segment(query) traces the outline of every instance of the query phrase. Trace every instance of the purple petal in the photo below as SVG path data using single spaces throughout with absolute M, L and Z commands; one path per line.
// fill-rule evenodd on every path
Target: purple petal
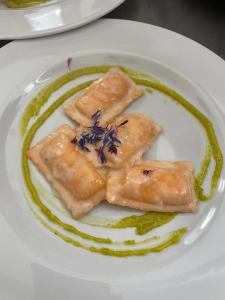
M 117 150 L 116 146 L 112 145 L 108 148 L 108 151 L 112 154 L 118 155 L 117 154 Z
M 86 144 L 88 143 L 89 139 L 89 134 L 84 134 L 84 136 L 83 134 L 78 142 L 79 146 L 83 149 Z
M 93 117 L 91 117 L 95 125 L 99 123 L 99 120 L 101 115 L 101 111 L 99 110 L 98 110 L 91 116 Z
M 143 170 L 143 175 L 147 176 L 151 176 L 151 174 L 155 171 L 151 170 Z
M 75 136 L 75 138 L 71 140 L 72 145 L 73 144 L 77 144 L 77 138 Z
M 112 138 L 113 143 L 116 143 L 121 144 L 121 141 L 115 137 Z
M 73 58 L 71 57 L 70 56 L 67 60 L 67 65 L 69 70 L 71 70 L 71 66 Z
M 89 141 L 90 144 L 94 144 L 95 146 L 100 140 L 101 142 L 102 137 L 98 135 L 91 135 Z
M 96 149 L 96 150 L 98 154 L 98 156 L 102 164 L 103 164 L 107 162 L 104 152 L 103 147 L 98 148 L 100 149 Z
M 105 129 L 101 127 L 97 126 L 94 125 L 91 129 L 92 133 L 95 134 L 100 135 L 104 133 L 105 131 Z
M 127 122 L 128 124 L 128 120 L 123 121 L 120 125 L 119 123 L 118 127 L 120 127 L 126 124 Z

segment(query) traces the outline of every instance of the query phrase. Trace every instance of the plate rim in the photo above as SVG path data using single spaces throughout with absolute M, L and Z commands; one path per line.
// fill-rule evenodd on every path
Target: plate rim
M 210 50 L 198 43 L 194 41 L 179 34 L 178 35 L 181 36 L 181 37 L 191 41 L 193 44 L 193 42 L 201 48 L 201 49 L 204 48 L 204 52 L 206 49 L 207 51 L 210 56 L 213 55 L 217 60 L 219 57 L 219 61 L 223 64 L 223 71 L 225 75 L 225 67 L 224 60 L 219 56 L 214 53 Z M 14 50 L 16 51 L 16 47 L 18 43 L 17 41 L 10 43 L 4 47 L 3 48 L 13 47 L 15 46 Z M 160 30 L 167 31 L 170 33 L 177 35 L 177 34 L 177 33 L 172 32 L 169 30 L 155 26 L 147 24 L 144 23 L 144 25 L 160 28 Z M 22 43 L 25 45 L 32 42 L 33 41 L 28 41 L 26 42 L 19 42 Z M 187 76 L 181 72 L 178 68 L 177 72 L 183 74 L 181 75 Z M 104 22 L 109 20 L 105 19 L 98 22 Z M 123 20 L 119 20 L 122 22 L 130 22 L 130 21 Z M 109 19 L 111 22 L 111 20 L 115 21 L 119 21 L 118 20 L 113 19 Z M 1 49 L 0 52 L 0 58 L 2 53 L 5 51 L 1 52 Z M 224 114 L 225 108 L 223 108 L 223 116 Z M 173 68 L 173 66 L 167 65 L 169 67 Z M 139 22 L 131 21 L 132 22 L 139 23 L 141 22 Z M 225 87 L 223 87 L 224 92 L 225 91 Z M 164 64 L 164 61 L 162 61 L 162 64 Z M 40 42 L 41 42 L 41 40 L 37 41 Z M 76 33 L 77 32 L 73 33 L 76 34 Z M 204 89 L 206 88 L 204 87 L 203 87 Z M 82 28 L 81 30 L 83 30 Z M 202 277 L 201 279 L 203 279 Z M 55 37 L 54 38 L 55 40 Z M 6 51 L 7 53 L 7 50 Z
M 114 0 L 116 1 L 114 5 L 107 9 L 101 9 L 101 11 L 97 13 L 97 12 L 91 15 L 91 17 L 77 23 L 67 24 L 57 28 L 46 29 L 31 33 L 23 33 L 15 35 L 11 34 L 2 34 L 0 31 L 0 40 L 18 40 L 31 39 L 45 37 L 50 35 L 54 35 L 64 33 L 62 32 L 70 31 L 74 29 L 79 28 L 95 21 L 101 18 L 107 14 L 111 12 L 127 0 Z M 43 5 L 40 9 L 44 9 Z M 0 16 L 1 14 L 1 9 L 0 11 Z M 0 24 L 1 26 L 1 21 Z

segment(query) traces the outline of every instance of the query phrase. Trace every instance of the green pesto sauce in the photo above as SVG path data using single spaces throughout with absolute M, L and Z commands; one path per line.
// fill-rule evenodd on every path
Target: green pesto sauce
M 198 198 L 199 199 L 203 201 L 206 200 L 208 200 L 213 194 L 214 189 L 211 186 L 211 189 L 208 195 L 209 196 L 204 195 L 203 187 L 202 186 L 207 175 L 209 166 L 210 166 L 212 155 L 212 153 L 211 146 L 208 145 L 206 149 L 204 158 L 202 162 L 201 167 L 199 172 L 195 178 L 195 191 Z
M 119 65 L 118 67 L 124 72 L 130 76 L 131 77 L 137 79 L 144 79 L 156 82 L 161 82 L 158 79 L 151 75 L 147 73 L 143 72 L 142 72 L 135 70 Z M 150 88 L 149 90 L 151 90 Z
M 33 6 L 41 4 L 48 2 L 50 1 L 48 0 L 7 0 L 6 5 L 8 6 L 6 7 L 13 8 L 24 8 Z
M 142 235 L 148 232 L 169 222 L 173 219 L 174 219 L 177 214 L 175 213 L 169 213 L 153 212 L 149 212 L 142 215 L 135 215 L 124 218 L 120 220 L 111 226 L 108 227 L 115 228 L 136 228 L 136 234 L 141 235 Z
M 38 117 L 42 106 L 46 104 L 50 96 L 67 83 L 75 79 L 85 75 L 107 72 L 111 66 L 106 65 L 84 68 L 72 71 L 62 76 L 42 89 L 30 103 L 25 110 L 21 120 L 21 133 L 23 136 L 26 132 L 22 148 L 22 167 L 24 179 L 28 190 L 34 203 L 38 206 L 41 212 L 46 216 L 49 221 L 56 224 L 63 229 L 85 239 L 104 244 L 110 244 L 114 243 L 111 239 L 96 237 L 83 232 L 71 225 L 64 222 L 51 212 L 49 208 L 44 205 L 40 198 L 36 188 L 32 181 L 30 171 L 27 155 L 27 152 L 37 131 L 54 111 L 69 98 L 90 85 L 94 81 L 89 81 L 81 84 L 69 90 L 55 101 L 45 112 Z M 180 95 L 173 90 L 163 85 L 157 81 L 151 81 L 144 75 L 140 75 L 141 73 L 122 67 L 121 68 L 139 84 L 143 85 L 148 88 L 155 89 L 169 96 L 175 101 L 181 105 L 187 110 L 201 123 L 207 134 L 212 155 L 215 161 L 215 168 L 212 178 L 210 195 L 206 197 L 203 193 L 202 185 L 208 171 L 209 163 L 209 159 L 204 159 L 201 169 L 196 181 L 196 190 L 200 200 L 207 200 L 213 193 L 217 185 L 223 165 L 223 158 L 212 124 L 209 119 L 190 103 Z M 167 240 L 163 243 L 157 246 L 138 250 L 113 250 L 109 248 L 99 248 L 86 246 L 75 240 L 53 229 L 48 228 L 63 240 L 77 247 L 80 247 L 90 251 L 106 255 L 121 256 L 144 255 L 151 252 L 159 252 L 171 245 L 178 242 L 186 231 L 186 228 L 182 228 L 169 234 Z M 115 224 L 113 228 L 122 228 L 135 227 L 138 234 L 143 234 L 148 231 L 164 224 L 175 218 L 175 214 L 152 213 L 148 213 L 141 216 L 132 216 L 121 220 Z M 148 239 L 137 243 L 133 240 L 124 241 L 123 245 L 134 245 L 150 241 Z M 30 128 L 27 130 L 29 123 L 35 116 L 37 118 Z M 41 219 L 41 223 L 46 223 Z
M 133 228 L 137 229 L 135 231 L 137 235 L 143 235 L 150 231 L 167 223 L 174 219 L 177 214 L 175 213 L 152 212 L 148 212 L 141 215 L 132 215 L 121 219 L 117 221 L 95 216 L 85 216 L 82 220 L 81 218 L 81 223 L 89 225 L 96 227 L 111 228 L 116 229 Z
M 109 256 L 121 257 L 136 256 L 141 256 L 146 255 L 150 253 L 153 253 L 160 252 L 173 245 L 179 242 L 180 240 L 187 231 L 185 227 L 169 233 L 165 241 L 162 242 L 155 246 L 143 248 L 144 249 L 123 250 L 116 250 L 108 248 L 104 248 L 104 247 L 99 248 L 92 246 L 86 246 L 82 244 L 78 246 L 78 242 L 73 239 L 70 238 L 59 232 L 54 233 L 66 242 L 78 247 L 85 249 L 95 253 L 101 254 Z M 155 238 L 158 239 L 158 237 Z
M 174 244 L 178 243 L 183 236 L 187 232 L 187 228 L 185 227 L 173 231 L 166 235 L 166 236 L 162 241 L 157 244 L 153 246 L 140 249 L 122 250 L 116 250 L 104 247 L 99 248 L 94 246 L 89 246 L 69 237 L 55 229 L 44 221 L 43 219 L 39 217 L 37 213 L 33 210 L 31 206 L 30 207 L 34 215 L 39 222 L 50 231 L 63 240 L 68 243 L 76 247 L 81 248 L 88 251 L 104 255 L 111 256 L 120 257 L 137 256 L 141 256 L 146 255 L 150 253 L 155 253 L 160 252 Z M 133 240 L 129 240 L 117 244 L 122 244 L 126 246 L 135 245 L 143 245 L 146 243 L 153 241 L 161 240 L 162 238 L 158 236 L 154 236 L 141 242 L 136 242 Z
M 148 94 L 152 94 L 153 92 L 153 90 L 149 88 L 145 89 L 145 92 Z

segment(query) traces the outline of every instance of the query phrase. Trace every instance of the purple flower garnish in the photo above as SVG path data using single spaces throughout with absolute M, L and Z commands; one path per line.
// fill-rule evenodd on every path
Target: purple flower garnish
M 107 131 L 104 136 L 103 139 L 103 144 L 106 145 L 107 145 L 111 142 L 113 134 L 114 134 L 113 130 L 107 130 Z
M 96 149 L 98 156 L 102 164 L 106 163 L 107 162 L 104 151 L 104 147 L 102 146 L 98 149 Z
M 121 144 L 121 141 L 115 137 L 113 137 L 112 140 L 113 143 L 116 143 Z
M 117 146 L 116 146 L 112 144 L 108 147 L 108 151 L 112 154 L 117 155 Z
M 89 139 L 89 143 L 95 145 L 100 141 L 101 141 L 102 137 L 99 135 L 90 134 Z
M 91 133 L 89 135 L 89 141 L 90 143 L 95 145 L 100 141 L 101 141 L 103 137 L 103 133 L 104 134 L 106 129 L 102 127 L 100 127 L 96 125 L 93 126 L 89 128 L 91 128 Z
M 105 131 L 107 129 L 94 125 L 96 126 L 92 126 L 91 129 L 91 133 L 95 135 L 102 135 Z
M 67 66 L 70 71 L 71 69 L 71 65 L 73 58 L 71 57 L 70 56 L 67 60 Z
M 102 111 L 98 110 L 92 115 L 92 118 L 91 116 L 93 123 L 94 121 L 94 125 L 98 125 L 99 123 L 100 118 L 101 114 L 101 112 Z
M 116 155 L 118 151 L 118 149 L 117 149 L 121 143 L 121 141 L 117 138 L 118 132 L 118 127 L 122 126 L 128 122 L 128 119 L 123 122 L 118 126 L 111 126 L 103 127 L 99 126 L 100 119 L 101 115 L 101 111 L 97 110 L 92 116 L 91 118 L 93 122 L 93 126 L 87 127 L 89 132 L 85 132 L 81 134 L 80 138 L 78 141 L 75 137 L 71 142 L 74 144 L 76 144 L 83 150 L 90 152 L 89 148 L 86 146 L 89 144 L 97 146 L 98 142 L 101 145 L 95 149 L 97 152 L 100 162 L 103 164 L 107 162 L 106 156 L 104 151 L 106 150 L 110 153 Z
M 151 170 L 143 170 L 143 175 L 148 176 L 149 176 L 155 171 Z
M 75 138 L 71 140 L 72 145 L 73 144 L 77 144 L 77 138 L 75 136 Z
M 117 137 L 117 129 L 113 128 L 110 128 L 109 130 L 108 128 L 105 134 L 103 139 L 103 143 L 104 145 L 108 145 L 116 143 L 121 144 L 121 142 Z
M 85 150 L 89 152 L 91 151 L 86 147 L 86 143 L 87 145 L 89 142 L 89 134 L 83 134 L 78 142 L 79 147 L 83 150 Z
M 120 124 L 116 127 L 120 127 L 126 124 L 127 122 L 128 124 L 128 120 L 126 120 L 124 121 Z

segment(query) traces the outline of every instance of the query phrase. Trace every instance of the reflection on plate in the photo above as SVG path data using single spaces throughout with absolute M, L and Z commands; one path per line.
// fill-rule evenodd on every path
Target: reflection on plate
M 17 39 L 30 38 L 49 35 L 65 31 L 79 27 L 97 19 L 109 12 L 126 0 L 92 0 L 94 1 L 86 0 L 53 0 L 39 5 L 31 6 L 26 8 L 7 8 L 5 1 L 0 2 L 0 39 Z M 21 1 L 14 0 L 10 0 L 11 6 L 18 3 L 18 7 L 21 5 Z M 24 0 L 24 2 L 29 2 L 33 3 L 35 1 Z M 39 1 L 45 2 L 43 0 Z

